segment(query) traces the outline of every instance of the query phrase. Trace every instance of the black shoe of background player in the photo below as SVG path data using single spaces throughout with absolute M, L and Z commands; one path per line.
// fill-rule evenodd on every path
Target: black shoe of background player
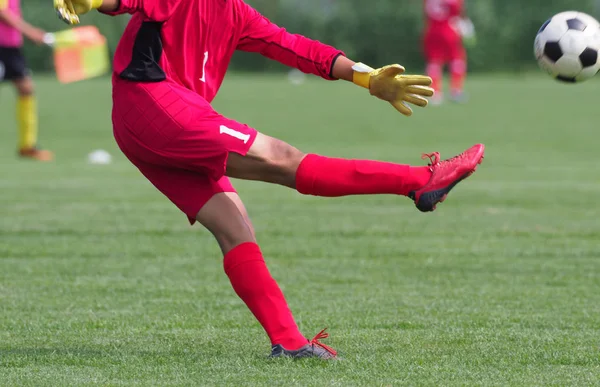
M 336 359 L 337 353 L 334 349 L 320 342 L 319 340 L 329 337 L 329 334 L 324 331 L 328 328 L 325 328 L 304 346 L 296 350 L 287 350 L 282 345 L 278 344 L 272 346 L 272 351 L 270 357 L 274 358 L 279 357 L 303 358 L 314 357 L 325 360 Z

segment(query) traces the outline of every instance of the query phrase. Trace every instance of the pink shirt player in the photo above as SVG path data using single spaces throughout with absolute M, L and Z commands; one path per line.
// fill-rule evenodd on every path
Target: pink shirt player
M 23 44 L 23 37 L 20 31 L 0 21 L 0 47 L 21 47 Z M 20 0 L 0 0 L 0 10 L 4 9 L 8 9 L 16 16 L 21 17 L 21 11 Z

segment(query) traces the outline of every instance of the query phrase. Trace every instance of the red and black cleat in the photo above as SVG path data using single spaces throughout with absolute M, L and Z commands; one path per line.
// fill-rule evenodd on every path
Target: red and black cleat
M 482 144 L 476 144 L 462 153 L 452 158 L 446 160 L 440 161 L 440 156 L 438 152 L 423 155 L 423 159 L 429 158 L 431 162 L 430 166 L 432 174 L 426 185 L 420 189 L 409 193 L 409 197 L 414 200 L 416 207 L 423 212 L 430 212 L 435 210 L 437 204 L 444 201 L 451 190 L 457 184 L 474 173 L 477 167 L 483 161 L 485 146 Z
M 303 358 L 314 357 L 326 360 L 335 359 L 338 353 L 332 348 L 320 342 L 319 340 L 329 337 L 329 334 L 325 332 L 327 327 L 320 332 L 306 345 L 296 350 L 288 350 L 279 344 L 272 346 L 272 351 L 270 357 L 276 358 L 279 357 Z

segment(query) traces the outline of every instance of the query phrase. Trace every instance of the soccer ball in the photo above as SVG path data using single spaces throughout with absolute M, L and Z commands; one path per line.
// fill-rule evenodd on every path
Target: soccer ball
M 535 39 L 534 48 L 535 55 L 540 67 L 556 79 L 563 82 L 573 83 L 585 81 L 593 77 L 600 69 L 599 53 L 600 49 L 600 22 L 585 13 L 570 11 L 557 14 L 545 22 L 540 29 Z
M 107 152 L 103 150 L 95 150 L 88 155 L 88 162 L 92 164 L 102 164 L 100 165 L 110 164 L 111 160 L 111 155 Z

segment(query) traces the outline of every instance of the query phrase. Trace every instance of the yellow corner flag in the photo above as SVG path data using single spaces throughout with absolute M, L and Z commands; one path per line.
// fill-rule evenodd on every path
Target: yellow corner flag
M 60 83 L 70 83 L 88 79 L 105 74 L 110 70 L 110 64 L 106 39 L 95 26 L 82 26 L 50 34 L 45 37 L 45 41 L 49 46 L 53 47 L 54 55 L 54 64 L 57 77 Z

